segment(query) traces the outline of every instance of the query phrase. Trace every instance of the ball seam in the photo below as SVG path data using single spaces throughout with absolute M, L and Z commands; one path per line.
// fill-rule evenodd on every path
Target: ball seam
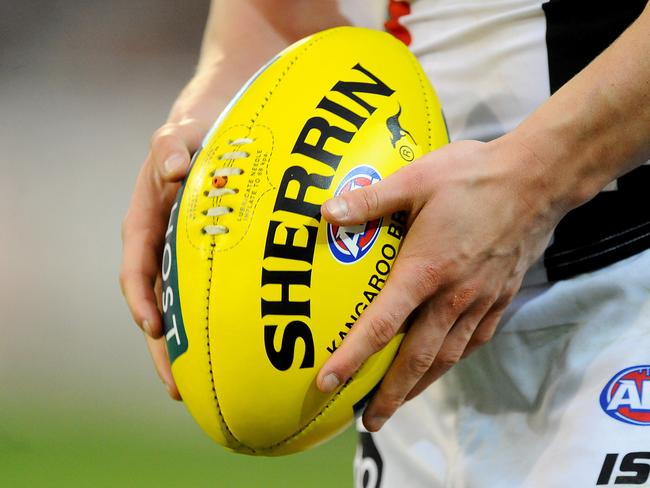
M 357 373 L 355 373 L 336 393 L 320 411 L 306 424 L 299 430 L 290 436 L 274 444 L 267 447 L 257 449 L 256 452 L 268 452 L 294 441 L 298 437 L 306 433 L 316 422 L 320 417 L 324 415 L 337 398 L 344 392 L 346 388 L 355 378 Z M 433 139 L 433 125 L 431 119 L 431 106 L 433 101 L 425 85 L 422 75 L 422 68 L 416 57 L 411 52 L 410 63 L 414 70 L 423 95 L 425 100 L 425 107 L 427 130 L 427 137 L 428 143 L 427 148 L 427 152 L 431 150 Z M 363 368 L 365 362 L 358 368 L 357 372 Z M 396 42 L 402 42 L 395 39 Z
M 216 236 L 212 236 L 211 250 L 208 260 L 210 261 L 207 294 L 206 316 L 207 356 L 211 385 L 217 413 L 220 420 L 221 427 L 229 444 L 232 442 L 235 445 L 230 447 L 242 448 L 253 453 L 261 451 L 251 447 L 241 442 L 234 434 L 229 427 L 223 415 L 216 390 L 210 345 L 210 293 L 212 277 L 214 268 L 215 240 Z M 302 50 L 293 57 L 281 73 L 275 84 L 267 93 L 262 103 L 252 119 L 249 127 L 249 135 L 252 130 L 256 120 L 264 109 L 271 95 L 290 70 L 297 60 L 316 44 L 331 34 L 331 31 L 327 31 L 318 37 L 313 39 L 304 45 Z

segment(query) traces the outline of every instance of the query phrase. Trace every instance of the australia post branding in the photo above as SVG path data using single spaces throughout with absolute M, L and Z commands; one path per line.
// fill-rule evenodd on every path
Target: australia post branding
M 355 226 L 340 226 L 328 224 L 327 228 L 328 244 L 333 257 L 340 262 L 346 264 L 353 263 L 361 259 L 372 247 L 379 234 L 383 218 Z M 348 173 L 335 191 L 335 196 L 350 191 L 374 184 L 382 178 L 375 169 L 369 166 L 359 166 Z
M 641 365 L 627 368 L 619 372 L 607 383 L 600 396 L 600 403 L 603 410 L 611 417 L 625 423 L 641 426 L 650 426 L 650 365 Z

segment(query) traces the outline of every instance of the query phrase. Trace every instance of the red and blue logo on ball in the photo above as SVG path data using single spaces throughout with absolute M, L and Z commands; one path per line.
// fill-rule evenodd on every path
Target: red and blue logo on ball
M 607 383 L 600 396 L 600 403 L 603 410 L 611 417 L 622 422 L 642 426 L 650 426 L 650 365 L 641 365 L 627 368 L 619 372 Z
M 379 234 L 383 219 L 379 218 L 370 222 L 358 225 L 350 226 L 327 225 L 327 237 L 330 250 L 335 259 L 342 263 L 347 264 L 353 263 L 361 259 L 371 249 Z M 345 192 L 371 185 L 381 180 L 380 174 L 372 167 L 364 165 L 352 169 L 342 180 L 335 192 L 335 197 Z

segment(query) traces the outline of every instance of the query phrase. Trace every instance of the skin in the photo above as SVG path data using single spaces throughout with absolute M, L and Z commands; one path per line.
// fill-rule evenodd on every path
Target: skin
M 138 175 L 129 208 L 122 224 L 123 256 L 120 274 L 120 284 L 135 323 L 143 330 L 146 342 L 156 369 L 172 398 L 181 400 L 171 372 L 163 333 L 160 302 L 161 290 L 160 263 L 169 213 L 181 179 L 186 175 L 191 156 L 218 115 L 243 83 L 265 62 L 293 42 L 316 31 L 348 23 L 338 12 L 332 0 L 315 2 L 302 0 L 252 0 L 236 2 L 213 0 L 207 23 L 197 70 L 174 104 L 166 122 L 152 134 L 149 152 Z M 310 20 L 300 23 L 294 22 L 297 17 Z M 284 14 L 288 11 L 293 12 L 290 18 Z
M 650 16 L 650 6 L 618 40 L 511 132 L 491 142 L 458 141 L 427 155 L 375 185 L 344 194 L 323 204 L 322 213 L 328 221 L 342 225 L 361 223 L 402 209 L 409 212 L 409 229 L 387 284 L 318 374 L 318 388 L 330 392 L 346 381 L 371 354 L 379 350 L 401 329 L 407 329 L 406 337 L 380 388 L 363 414 L 367 430 L 376 432 L 404 402 L 416 396 L 460 360 L 491 339 L 506 307 L 520 288 L 525 271 L 542 254 L 558 221 L 570 210 L 588 201 L 612 180 L 650 158 Z M 166 355 L 157 300 L 160 257 L 167 217 L 179 181 L 185 174 L 190 156 L 210 123 L 239 85 L 270 56 L 303 34 L 345 23 L 332 2 L 293 2 L 301 12 L 288 22 L 279 15 L 278 2 L 263 1 L 213 3 L 198 71 L 174 105 L 168 122 L 154 134 L 150 153 L 141 170 L 123 228 L 124 254 L 120 280 L 135 322 L 142 327 L 157 370 L 173 398 L 179 398 Z M 231 24 L 218 25 L 222 18 L 239 19 L 259 35 L 252 40 Z M 297 18 L 314 19 L 318 23 L 295 25 Z M 227 53 L 246 53 L 251 58 Z

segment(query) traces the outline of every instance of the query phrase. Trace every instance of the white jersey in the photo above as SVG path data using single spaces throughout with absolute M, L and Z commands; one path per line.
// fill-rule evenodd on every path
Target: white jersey
M 360 444 L 355 461 L 355 485 L 364 488 L 387 487 L 514 488 L 610 486 L 650 486 L 650 253 L 650 213 L 645 195 L 650 187 L 650 166 L 645 165 L 612 182 L 592 201 L 568 214 L 555 231 L 554 239 L 538 269 L 531 270 L 493 340 L 449 372 L 424 393 L 401 408 L 377 435 L 361 431 Z M 356 25 L 386 29 L 405 42 L 417 56 L 440 97 L 452 140 L 469 139 L 489 141 L 511 130 L 604 49 L 639 15 L 647 0 L 412 0 L 340 0 L 341 9 Z
M 361 438 L 355 461 L 355 487 L 362 488 L 578 488 L 601 486 L 650 486 L 650 250 L 599 270 L 555 283 L 524 289 L 511 307 L 493 340 L 458 364 L 423 393 L 400 408 L 378 433 L 368 434 L 358 422 Z

